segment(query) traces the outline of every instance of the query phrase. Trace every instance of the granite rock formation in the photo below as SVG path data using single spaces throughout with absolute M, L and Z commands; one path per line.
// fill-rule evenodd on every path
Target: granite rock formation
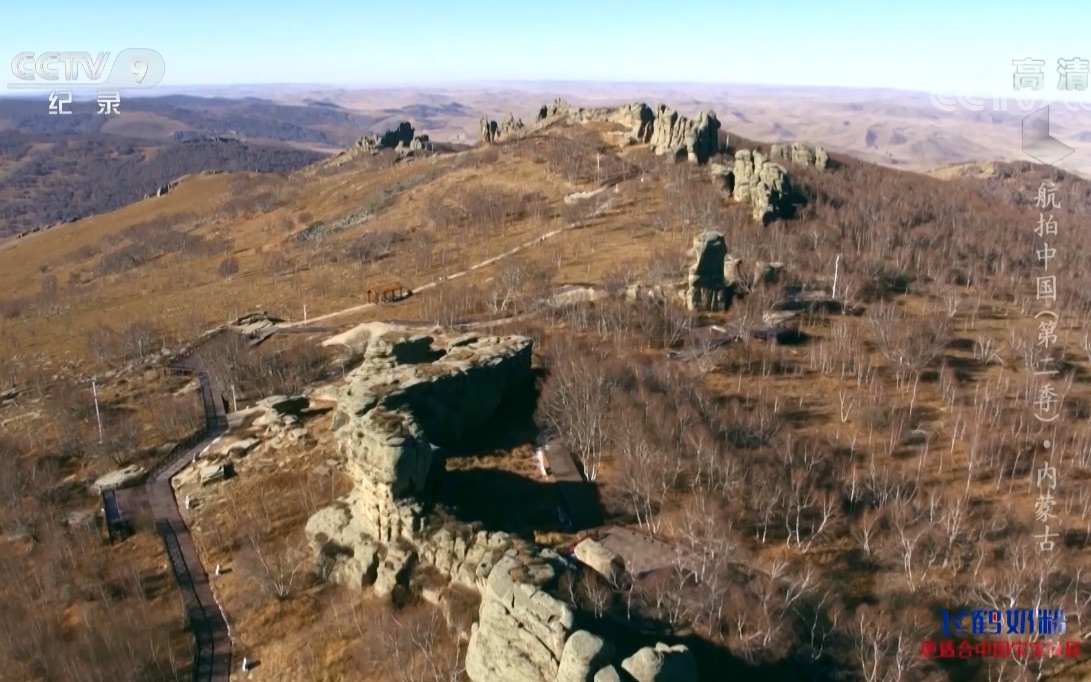
M 333 427 L 346 468 L 356 487 L 342 503 L 318 514 L 327 515 L 311 522 L 327 528 L 349 527 L 382 544 L 402 539 L 410 542 L 422 528 L 423 506 L 428 500 L 443 466 L 436 449 L 459 442 L 463 436 L 483 426 L 505 399 L 531 387 L 531 342 L 524 337 L 458 338 L 446 346 L 435 347 L 431 337 L 394 332 L 369 340 L 363 364 L 346 377 L 346 384 L 336 396 L 338 407 L 333 418 Z
M 538 117 L 539 123 L 561 117 L 575 123 L 600 122 L 618 123 L 631 129 L 625 141 L 629 144 L 649 144 L 656 154 L 686 155 L 689 161 L 696 163 L 705 163 L 720 150 L 719 133 L 721 125 L 715 113 L 711 111 L 702 111 L 692 120 L 664 104 L 654 110 L 642 101 L 619 107 L 576 108 L 564 100 L 558 99 L 541 107 Z
M 506 118 L 499 125 L 496 121 L 483 117 L 480 122 L 479 140 L 483 143 L 494 143 L 507 138 L 526 127 L 521 119 L 516 119 L 513 114 L 509 112 Z
M 449 611 L 467 589 L 481 598 L 476 622 L 457 626 L 467 639 L 466 673 L 473 682 L 566 682 L 620 679 L 610 644 L 589 633 L 576 630 L 573 608 L 552 593 L 561 573 L 571 565 L 555 553 L 509 535 L 450 520 L 439 510 L 430 508 L 435 483 L 444 470 L 441 452 L 494 420 L 498 408 L 532 389 L 531 341 L 523 337 L 480 337 L 470 334 L 452 338 L 427 336 L 376 325 L 363 351 L 364 361 L 337 387 L 321 396 L 338 400 L 331 423 L 344 465 L 355 486 L 351 492 L 311 517 L 305 530 L 317 554 L 319 570 L 332 581 L 359 589 L 370 585 L 381 595 L 403 588 L 418 568 L 426 568 L 443 579 L 422 591 L 423 598 Z M 448 613 L 448 623 L 460 620 Z
M 658 643 L 655 647 L 644 647 L 622 662 L 621 667 L 636 682 L 674 682 L 693 681 L 697 679 L 696 661 L 691 652 L 684 645 L 670 646 Z
M 686 155 L 690 162 L 704 164 L 719 151 L 718 134 L 721 124 L 713 111 L 700 111 L 695 119 L 689 119 L 663 104 L 656 111 L 650 143 L 656 154 Z
M 399 157 L 411 156 L 418 152 L 432 150 L 432 145 L 427 135 L 416 135 L 412 123 L 403 120 L 395 129 L 360 138 L 355 145 L 356 148 L 373 154 L 379 153 L 383 149 L 393 149 Z
M 820 146 L 812 148 L 802 143 L 797 142 L 790 145 L 784 144 L 773 144 L 770 148 L 770 161 L 783 162 L 806 166 L 813 166 L 819 170 L 827 170 L 830 160 L 828 154 L 824 148 Z
M 732 180 L 730 182 L 734 199 L 752 205 L 752 217 L 756 220 L 767 223 L 778 217 L 789 214 L 797 197 L 786 171 L 782 165 L 768 161 L 763 154 L 749 150 L 740 150 L 736 154 Z
M 466 657 L 466 672 L 474 682 L 553 682 L 557 676 L 566 642 L 574 628 L 574 613 L 568 605 L 544 592 L 540 587 L 555 578 L 555 571 L 549 564 L 542 562 L 521 565 L 515 557 L 505 555 L 492 570 L 482 598 L 478 623 L 473 626 Z M 524 577 L 520 580 L 515 577 L 520 574 Z
M 708 311 L 723 310 L 730 306 L 724 279 L 724 265 L 728 252 L 727 246 L 723 235 L 716 232 L 705 232 L 695 236 L 690 253 L 691 265 L 688 272 L 684 294 L 686 307 L 691 310 L 704 310 Z
M 538 122 L 544 121 L 551 118 L 568 115 L 574 108 L 565 100 L 557 97 L 553 102 L 543 105 L 540 109 L 537 118 Z

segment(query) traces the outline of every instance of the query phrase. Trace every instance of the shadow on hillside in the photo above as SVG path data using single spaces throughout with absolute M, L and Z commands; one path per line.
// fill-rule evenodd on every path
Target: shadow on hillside
M 438 486 L 436 502 L 446 507 L 456 519 L 467 523 L 480 522 L 486 530 L 507 532 L 533 541 L 535 531 L 551 533 L 560 532 L 576 532 L 601 525 L 602 519 L 594 487 L 582 482 L 550 482 L 537 480 L 501 468 L 481 468 L 448 469 Z M 593 517 L 582 513 L 583 518 L 569 520 L 564 512 L 563 500 L 588 496 L 593 504 Z
M 437 443 L 443 446 L 443 453 L 446 459 L 487 456 L 506 456 L 510 451 L 523 446 L 533 446 L 538 431 L 533 418 L 538 399 L 538 377 L 534 376 L 533 380 L 524 385 L 509 389 L 501 399 L 498 408 L 488 420 L 487 424 L 473 433 L 466 435 L 459 443 Z M 429 428 L 425 423 L 425 432 Z
M 623 605 L 619 604 L 605 618 L 595 618 L 593 614 L 577 609 L 577 626 L 594 633 L 613 643 L 615 647 L 614 659 L 618 664 L 641 648 L 661 642 L 672 645 L 682 644 L 689 648 L 697 662 L 699 674 L 697 678 L 703 682 L 718 682 L 722 680 L 761 680 L 765 682 L 793 682 L 804 681 L 825 682 L 837 679 L 832 672 L 834 665 L 822 660 L 816 661 L 802 655 L 787 657 L 781 660 L 750 663 L 733 654 L 725 647 L 695 633 L 677 634 L 671 632 L 671 627 L 662 621 L 644 618 L 634 612 L 631 619 L 625 617 Z

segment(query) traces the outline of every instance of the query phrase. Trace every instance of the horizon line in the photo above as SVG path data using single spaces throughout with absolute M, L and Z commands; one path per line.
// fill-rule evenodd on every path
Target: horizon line
M 252 88 L 313 88 L 318 89 L 403 91 L 437 89 L 465 89 L 489 86 L 590 86 L 639 87 L 643 86 L 712 87 L 790 91 L 833 91 L 875 93 L 999 100 L 1049 101 L 1056 102 L 1091 100 L 1091 92 L 1049 91 L 1027 93 L 1014 91 L 1008 92 L 961 92 L 947 88 L 937 89 L 932 91 L 883 85 L 845 85 L 777 84 L 748 82 L 694 81 L 665 81 L 546 79 L 467 79 L 463 80 L 378 83 L 315 82 L 274 81 L 266 82 L 161 84 L 149 89 L 125 88 L 130 96 L 155 97 L 156 91 L 217 90 Z M 30 96 L 29 88 L 0 88 L 0 97 L 21 98 Z M 53 88 L 59 90 L 94 90 L 96 84 L 83 82 Z

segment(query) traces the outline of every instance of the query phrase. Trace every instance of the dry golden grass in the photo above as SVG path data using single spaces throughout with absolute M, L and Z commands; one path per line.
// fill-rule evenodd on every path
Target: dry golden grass
M 355 307 L 322 323 L 341 328 L 363 321 L 390 319 L 440 323 L 488 317 L 485 297 L 515 261 L 549 263 L 551 284 L 642 279 L 659 259 L 686 249 L 693 234 L 706 226 L 725 230 L 731 250 L 750 260 L 790 255 L 799 281 L 814 283 L 830 274 L 817 246 L 822 230 L 833 231 L 834 212 L 764 229 L 745 224 L 745 208 L 700 192 L 703 172 L 648 158 L 645 150 L 625 149 L 617 163 L 640 164 L 647 177 L 627 180 L 604 193 L 605 207 L 594 217 L 576 215 L 562 203 L 566 194 L 595 188 L 598 178 L 569 181 L 553 137 L 593 144 L 606 127 L 553 128 L 538 138 L 376 168 L 360 160 L 287 178 L 225 175 L 191 177 L 166 196 L 10 243 L 0 250 L 0 291 L 30 301 L 28 313 L 3 322 L 0 338 L 7 356 L 76 373 L 95 368 L 87 339 L 97 328 L 146 321 L 162 330 L 169 346 L 177 347 L 203 329 L 257 308 L 298 322 L 305 304 L 310 320 Z M 805 318 L 802 328 L 814 338 L 806 345 L 770 347 L 751 342 L 712 352 L 709 372 L 680 368 L 720 406 L 744 405 L 739 414 L 764 409 L 789 434 L 841 457 L 847 449 L 860 460 L 850 469 L 866 476 L 870 456 L 881 471 L 917 479 L 921 493 L 965 494 L 989 514 L 1033 519 L 1033 492 L 1013 477 L 980 477 L 965 483 L 970 442 L 955 429 L 968 418 L 975 391 L 994 385 L 996 405 L 1024 406 L 1020 354 L 1008 342 L 1033 330 L 1024 292 L 983 286 L 972 295 L 936 276 L 896 303 L 910 319 L 930 324 L 949 296 L 967 297 L 951 321 L 954 343 L 937 354 L 950 367 L 965 373 L 951 401 L 936 363 L 929 365 L 915 391 L 897 385 L 868 317 Z M 299 543 L 308 513 L 344 490 L 343 478 L 316 484 L 314 472 L 335 455 L 325 415 L 307 422 L 315 443 L 256 452 L 240 462 L 238 479 L 192 492 L 199 502 L 190 519 L 207 565 L 232 565 L 248 543 L 266 543 L 278 555 Z M 300 581 L 290 599 L 271 599 L 251 573 L 234 569 L 214 585 L 243 654 L 249 652 L 264 663 L 258 672 L 269 679 L 356 679 L 353 621 L 369 614 L 345 607 L 345 593 Z M 38 301 L 43 274 L 67 283 L 75 271 L 89 272 L 98 256 L 76 263 L 68 256 L 139 223 L 182 213 L 195 215 L 193 234 L 227 238 L 231 248 L 213 255 L 162 259 L 119 275 L 103 275 L 64 291 L 47 307 Z M 782 539 L 764 545 L 745 534 L 745 553 L 764 565 L 778 558 L 819 568 L 839 597 L 852 606 L 867 598 L 913 607 L 898 566 L 865 564 L 846 525 L 802 552 Z M 633 329 L 604 334 L 561 315 L 514 322 L 503 331 L 528 333 L 547 345 L 580 335 L 609 350 L 620 365 L 663 367 L 662 349 Z M 536 192 L 547 208 L 486 230 L 470 223 L 441 224 L 444 212 L 457 215 L 476 187 L 493 195 Z M 524 448 L 494 456 L 451 461 L 453 476 L 535 478 L 534 465 Z M 947 604 L 975 588 L 953 568 L 932 567 L 922 574 L 931 598 Z M 349 253 L 364 233 L 401 234 L 389 253 L 363 264 L 329 257 Z M 416 288 L 434 281 L 436 286 L 396 303 L 364 308 L 366 289 L 395 281 Z M 605 496 L 616 497 L 628 486 L 622 454 L 612 445 L 605 454 L 599 482 Z M 310 245 L 293 237 L 317 222 L 327 224 L 366 207 L 373 217 Z M 664 530 L 681 523 L 690 493 L 672 489 L 657 512 Z M 1076 353 L 1080 332 L 1075 311 L 1060 331 L 1072 365 L 1085 377 L 1089 363 Z M 442 279 L 554 231 L 552 238 L 451 281 Z M 230 208 L 265 191 L 282 197 L 278 206 L 248 214 Z M 976 338 L 992 339 L 1006 365 L 984 364 L 972 354 Z M 1091 442 L 1086 418 L 1071 417 L 1063 427 L 1072 444 Z M 710 314 L 707 321 L 720 322 L 761 312 L 757 295 L 726 314 Z M 140 404 L 131 385 L 105 384 L 106 397 Z M 1087 382 L 1080 377 L 1071 386 L 1070 405 L 1091 404 Z M 1013 448 L 1026 448 L 1043 435 L 1029 426 L 1011 437 Z M 901 442 L 912 428 L 928 433 L 929 450 Z M 228 278 L 217 271 L 227 254 L 239 259 L 238 273 Z M 941 184 L 916 186 L 904 179 L 906 196 L 924 196 Z M 876 383 L 840 371 L 842 360 L 866 375 L 873 366 Z M 890 429 L 913 401 L 913 413 L 900 428 Z M 537 533 L 540 539 L 563 543 L 567 534 Z M 869 263 L 843 275 L 863 281 Z M 1028 417 L 1025 408 L 1011 407 L 1011 420 Z M 1072 473 L 1073 485 L 1086 485 L 1085 471 Z M 1064 523 L 1078 528 L 1077 512 L 1070 509 Z M 838 338 L 853 340 L 839 357 Z M 704 201 L 711 219 L 697 215 Z

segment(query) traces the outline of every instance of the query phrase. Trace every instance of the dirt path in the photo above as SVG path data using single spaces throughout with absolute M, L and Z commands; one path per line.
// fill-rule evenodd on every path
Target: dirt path
M 438 279 L 411 290 L 411 294 L 418 294 L 433 288 L 442 283 L 463 277 L 470 273 L 501 261 L 573 228 L 577 227 L 581 223 L 573 223 L 561 228 L 553 230 L 498 255 L 475 264 L 466 269 Z M 366 303 L 299 321 L 282 323 L 277 326 L 284 329 L 306 325 L 310 325 L 376 307 L 382 304 L 374 303 Z
M 117 502 L 125 517 L 132 518 L 143 508 L 149 511 L 165 547 L 170 565 L 180 591 L 188 625 L 194 635 L 195 646 L 192 682 L 229 682 L 232 661 L 232 647 L 226 620 L 213 595 L 206 570 L 201 563 L 194 541 L 184 521 L 170 480 L 189 465 L 227 430 L 227 421 L 223 406 L 210 379 L 191 357 L 180 361 L 173 369 L 197 374 L 206 416 L 205 436 L 196 444 L 154 470 L 143 488 L 118 491 Z

